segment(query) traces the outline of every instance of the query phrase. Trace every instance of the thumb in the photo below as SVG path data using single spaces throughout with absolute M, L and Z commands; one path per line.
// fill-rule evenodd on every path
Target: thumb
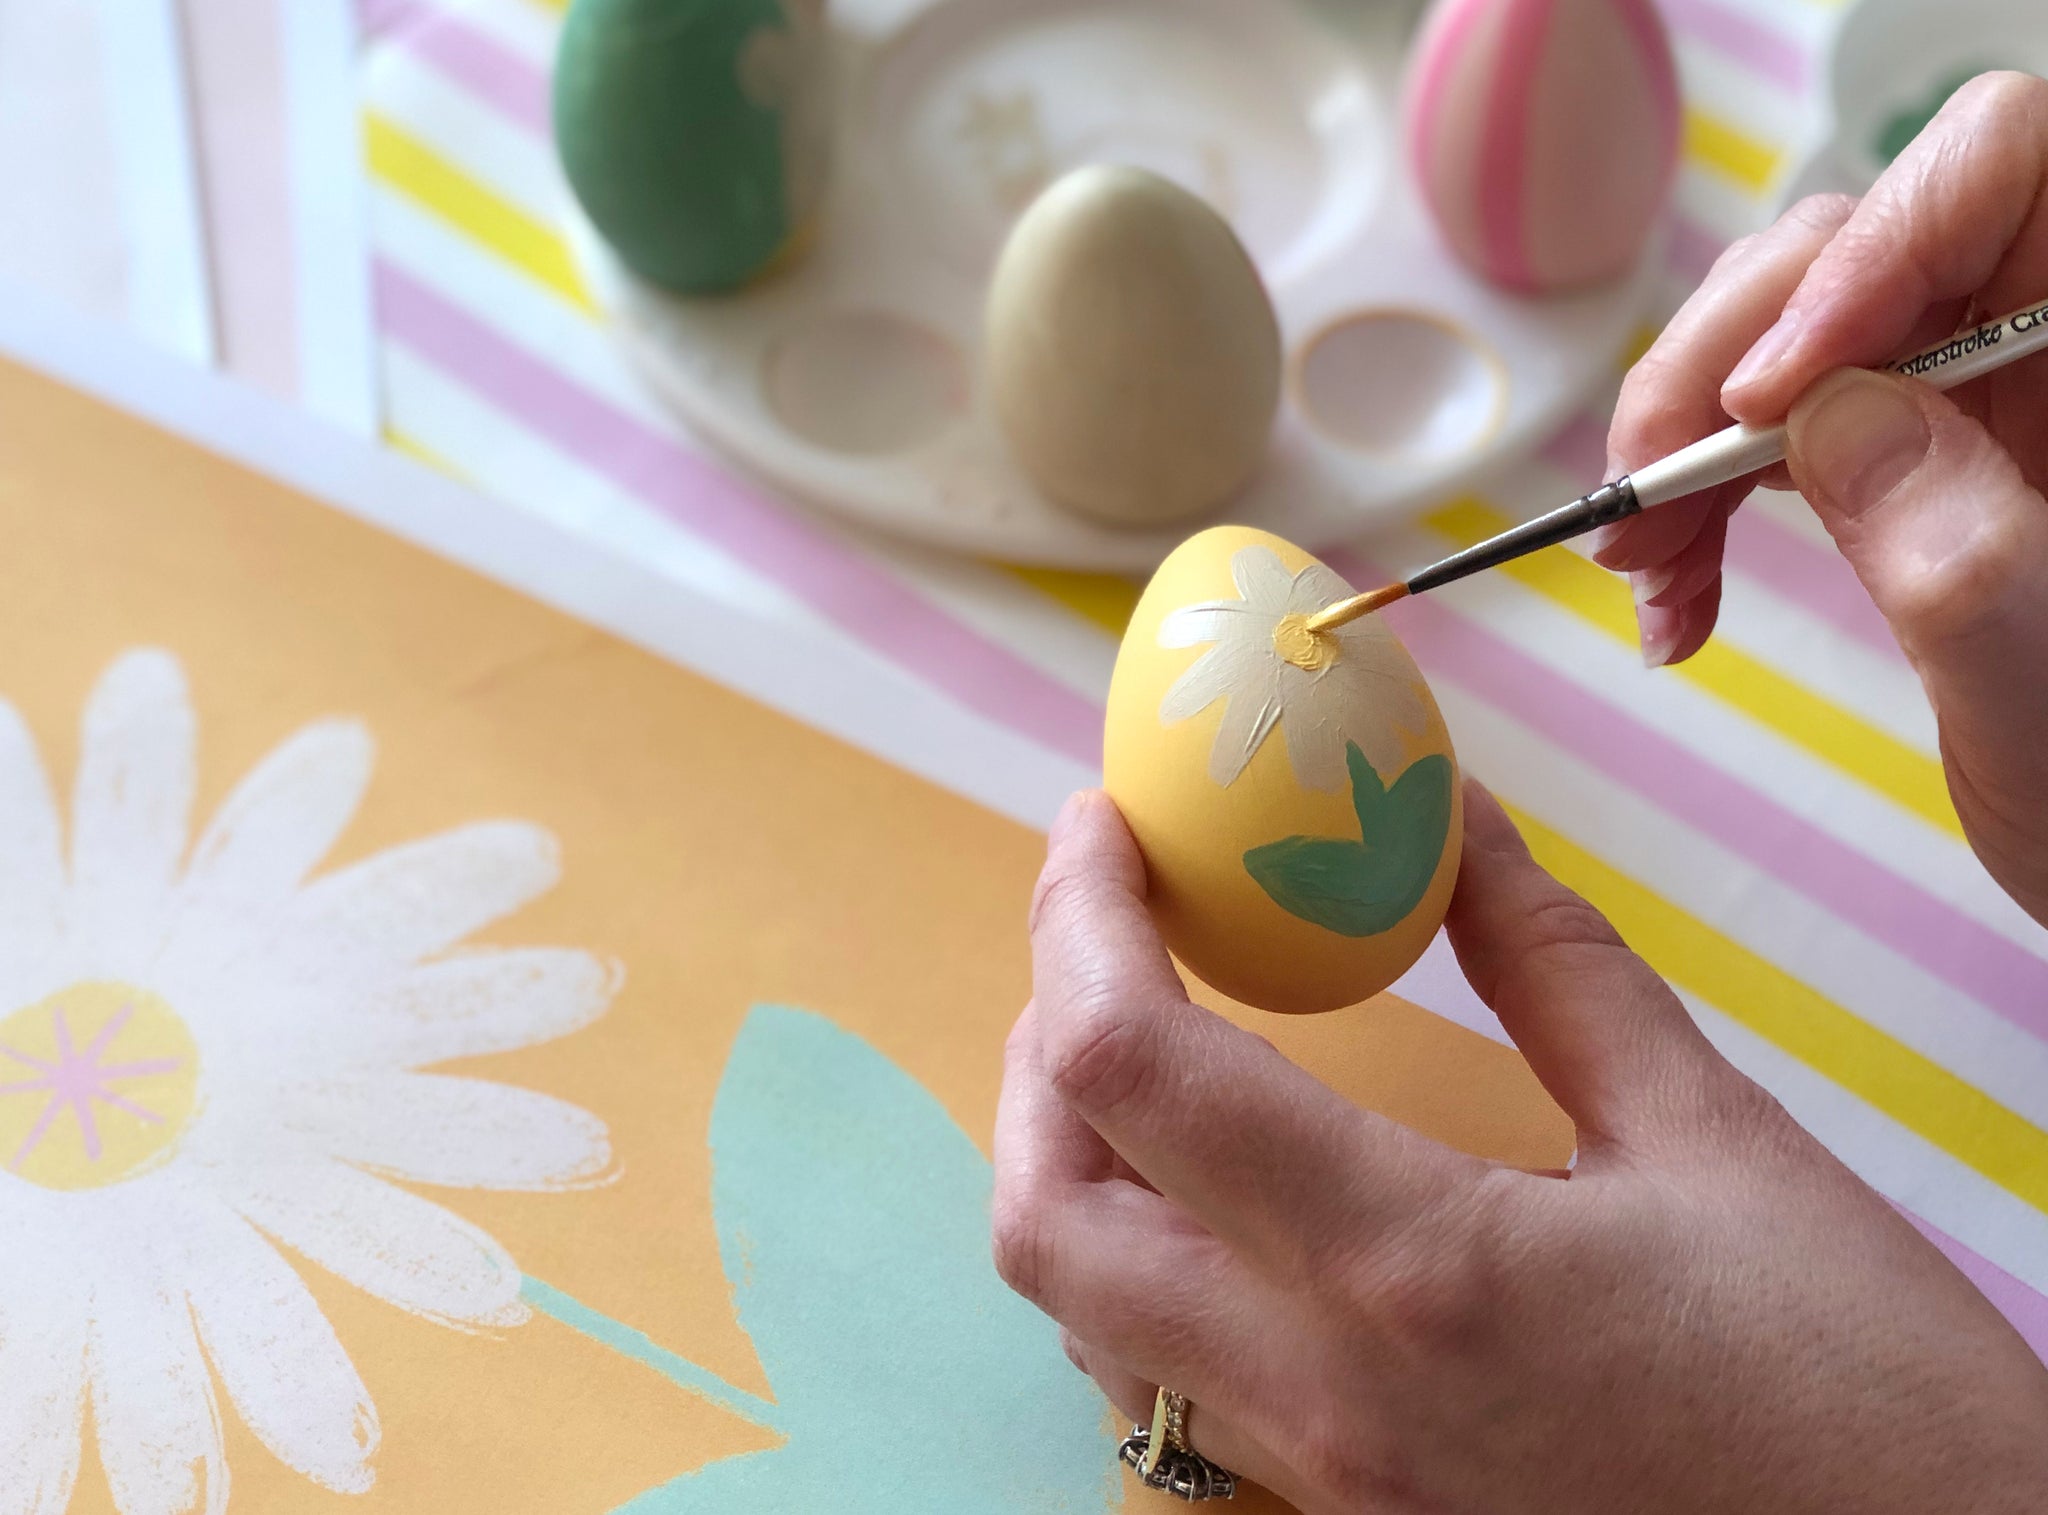
M 2039 870 L 2029 824 L 2048 795 L 2048 503 L 2028 485 L 2015 461 L 1982 426 L 1944 396 L 1911 379 L 1845 369 L 1822 380 L 1796 405 L 1788 419 L 1788 459 L 1795 482 L 1821 518 L 1922 677 L 1940 720 L 1952 791 L 1977 850 L 2003 884 L 2023 895 L 2011 870 Z

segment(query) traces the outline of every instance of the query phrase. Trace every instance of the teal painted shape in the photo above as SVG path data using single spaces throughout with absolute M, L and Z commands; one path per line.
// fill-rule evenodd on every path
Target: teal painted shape
M 772 1423 L 787 1437 L 780 1447 L 718 1462 L 643 1494 L 623 1508 L 632 1515 L 1040 1515 L 1094 1515 L 1117 1503 L 1120 1482 L 1103 1399 L 1063 1356 L 1052 1324 L 1005 1288 L 992 1269 L 988 1236 L 991 1167 L 930 1093 L 863 1041 L 815 1015 L 778 1007 L 755 1007 L 738 1035 L 712 1111 L 713 1203 L 724 1267 L 775 1398 Z
M 1426 894 L 1447 843 L 1452 808 L 1454 773 L 1448 757 L 1434 753 L 1415 762 L 1388 789 L 1356 744 L 1348 744 L 1347 758 L 1361 839 L 1296 836 L 1250 850 L 1243 856 L 1246 870 L 1276 904 L 1293 915 L 1343 936 L 1362 938 L 1384 933 L 1408 917 Z

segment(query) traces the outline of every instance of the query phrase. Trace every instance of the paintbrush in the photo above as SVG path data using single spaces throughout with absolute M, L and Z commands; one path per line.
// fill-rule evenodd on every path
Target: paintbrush
M 1786 427 L 1734 425 L 1604 486 L 1576 501 L 1445 558 L 1406 579 L 1339 602 L 1307 618 L 1310 633 L 1327 632 L 1404 599 L 1506 563 L 1656 507 L 1741 478 L 1784 460 Z M 1890 371 L 1920 378 L 1939 389 L 1954 388 L 2048 346 L 2048 304 L 2039 304 L 1950 338 L 1924 352 L 1890 366 Z

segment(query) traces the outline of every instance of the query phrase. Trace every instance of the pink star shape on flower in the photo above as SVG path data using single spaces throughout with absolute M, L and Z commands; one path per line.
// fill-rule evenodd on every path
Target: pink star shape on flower
M 26 1082 L 0 1084 L 0 1095 L 49 1091 L 49 1100 L 22 1145 L 6 1165 L 15 1173 L 46 1137 L 59 1114 L 68 1106 L 78 1121 L 88 1160 L 97 1161 L 103 1151 L 92 1106 L 96 1101 L 130 1114 L 150 1124 L 160 1124 L 164 1118 L 118 1095 L 109 1086 L 116 1081 L 175 1071 L 182 1063 L 178 1058 L 119 1064 L 102 1064 L 100 1059 L 135 1012 L 131 1003 L 112 1016 L 84 1052 L 75 1052 L 65 1013 L 60 1009 L 53 1013 L 59 1054 L 53 1064 L 0 1042 L 0 1054 L 39 1071 L 42 1076 Z

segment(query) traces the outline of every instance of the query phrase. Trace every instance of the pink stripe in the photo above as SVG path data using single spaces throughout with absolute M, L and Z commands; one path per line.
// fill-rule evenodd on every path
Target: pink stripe
M 1702 283 L 1728 244 L 1725 238 L 1683 214 L 1673 214 L 1669 219 L 1670 239 L 1667 257 L 1670 268 L 1691 284 Z
M 1567 423 L 1540 451 L 1541 458 L 1563 473 L 1582 490 L 1594 488 L 1606 471 L 1608 422 L 1594 413 L 1580 413 Z
M 1536 81 L 1550 37 L 1554 0 L 1517 0 L 1507 11 L 1501 25 L 1499 56 L 1503 66 L 1497 67 L 1478 171 L 1483 235 L 1492 272 L 1501 281 L 1524 290 L 1535 287 L 1524 206 Z
M 1472 621 L 1425 597 L 1390 609 L 1396 628 L 1432 675 L 1449 679 L 1788 886 L 2029 1033 L 2048 1039 L 2048 963 L 1930 894 L 1850 849 L 1791 810 L 1560 676 Z M 1387 582 L 1388 575 L 1349 554 L 1332 554 L 1331 565 L 1356 582 Z
M 544 365 L 381 258 L 374 268 L 380 322 L 390 336 L 453 375 L 525 427 L 801 599 L 839 627 L 987 719 L 1092 767 L 1100 764 L 1102 709 L 918 597 L 863 554 L 743 486 L 712 464 Z
M 1417 54 L 1425 63 L 1416 81 L 1406 117 L 1415 129 L 1411 149 L 1418 183 L 1430 183 L 1442 99 L 1451 78 L 1455 62 L 1466 56 L 1468 39 L 1473 34 L 1483 7 L 1472 0 L 1456 0 L 1431 19 L 1430 34 L 1418 41 Z
M 2037 1355 L 2048 1361 L 2048 1299 L 2030 1286 L 1900 1206 L 1893 1207 L 1933 1243 L 2008 1320 Z
M 358 0 L 357 11 L 359 29 L 363 38 L 372 41 L 386 40 L 401 29 L 419 26 L 434 13 L 435 7 L 431 0 Z
M 1904 658 L 1888 626 L 1846 560 L 1836 552 L 1811 541 L 1759 511 L 1746 508 L 1731 518 L 1725 557 L 1730 564 L 1870 648 L 1896 661 Z
M 1720 53 L 1791 92 L 1803 92 L 1813 71 L 1807 54 L 1791 37 L 1718 0 L 1660 0 L 1661 8 L 1673 30 L 1704 47 Z
M 426 24 L 411 27 L 394 40 L 449 78 L 523 127 L 545 137 L 550 131 L 549 83 L 546 74 L 480 30 L 453 16 L 441 15 Z

